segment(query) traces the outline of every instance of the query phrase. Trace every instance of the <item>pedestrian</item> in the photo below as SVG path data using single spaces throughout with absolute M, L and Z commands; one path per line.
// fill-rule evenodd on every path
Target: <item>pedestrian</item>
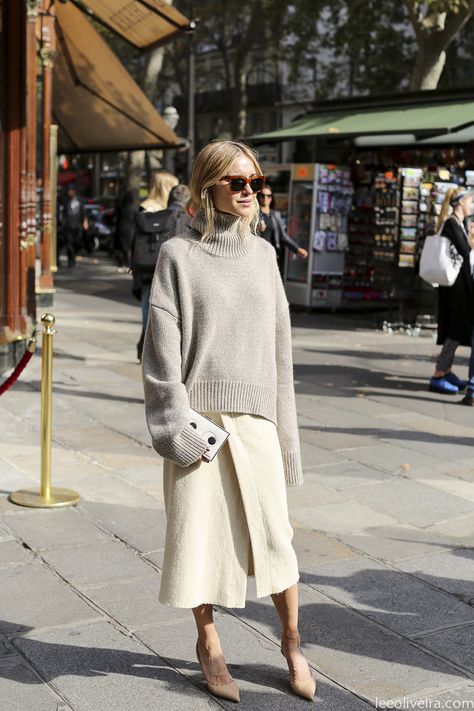
M 462 187 L 448 189 L 438 220 L 437 230 L 451 241 L 453 246 L 463 259 L 460 271 L 453 286 L 438 286 L 438 332 L 437 343 L 443 345 L 436 364 L 435 372 L 429 383 L 429 390 L 445 394 L 455 394 L 465 389 L 468 384 L 451 371 L 456 350 L 459 345 L 471 346 L 474 328 L 474 282 L 473 282 L 471 249 L 463 220 L 472 214 L 472 192 Z M 471 365 L 474 372 L 474 358 L 471 353 Z M 472 371 L 469 376 L 474 376 Z
M 308 251 L 298 245 L 288 234 L 282 219 L 281 213 L 273 208 L 274 201 L 272 189 L 267 182 L 258 194 L 258 200 L 260 207 L 260 215 L 259 228 L 261 236 L 273 245 L 276 251 L 281 274 L 283 274 L 284 267 L 283 260 L 284 252 L 284 247 L 288 247 L 292 252 L 306 259 L 308 258 Z
M 67 195 L 62 213 L 63 224 L 62 225 L 63 234 L 66 247 L 68 262 L 68 267 L 71 268 L 76 265 L 76 255 L 81 246 L 83 231 L 88 229 L 88 222 L 84 208 L 84 201 L 77 194 L 75 183 L 68 186 Z
M 179 182 L 178 178 L 165 170 L 161 170 L 153 173 L 150 190 L 147 196 L 140 205 L 139 210 L 145 212 L 157 212 L 164 210 L 168 207 L 168 199 L 171 191 Z M 152 276 L 141 274 L 135 271 L 133 275 L 133 288 L 135 292 L 140 294 L 140 301 L 142 309 L 142 330 L 137 346 L 137 356 L 139 361 L 141 361 L 143 346 L 143 340 L 145 337 L 146 321 L 148 314 L 148 301 L 150 294 L 150 289 Z
M 126 191 L 123 196 L 117 211 L 117 218 L 115 234 L 115 253 L 117 264 L 117 271 L 121 272 L 128 271 L 130 264 L 130 253 L 135 227 L 135 218 L 137 210 L 133 193 L 132 191 Z
M 248 575 L 255 576 L 257 597 L 271 596 L 281 623 L 281 650 L 288 662 L 293 692 L 312 699 L 317 683 L 302 652 L 298 630 L 298 563 L 292 540 L 285 486 L 302 485 L 303 479 L 293 377 L 289 306 L 276 262 L 275 250 L 256 234 L 259 212 L 256 194 L 266 182 L 255 153 L 243 143 L 223 139 L 204 146 L 194 163 L 190 188 L 195 211 L 189 230 L 166 241 L 160 250 L 150 295 L 150 308 L 142 361 L 146 416 L 154 448 L 163 458 L 164 503 L 167 522 L 159 601 L 168 606 L 192 609 L 197 629 L 196 653 L 210 691 L 218 696 L 239 701 L 239 689 L 228 671 L 213 617 L 213 604 L 239 609 L 245 606 Z M 201 412 L 231 433 L 214 458 L 207 462 L 203 457 L 209 444 L 190 424 L 189 407 Z
M 187 206 L 190 200 L 191 194 L 187 185 L 183 184 L 179 184 L 171 190 L 168 201 L 169 223 L 167 238 L 180 234 L 186 231 L 190 223 L 191 216 L 187 209 Z

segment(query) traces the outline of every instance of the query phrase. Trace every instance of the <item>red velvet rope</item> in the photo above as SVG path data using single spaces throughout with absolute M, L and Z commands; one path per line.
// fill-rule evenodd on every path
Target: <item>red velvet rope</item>
M 0 396 L 4 394 L 10 387 L 12 387 L 19 377 L 30 360 L 35 350 L 36 342 L 34 336 L 27 345 L 27 349 L 18 363 L 13 372 L 0 386 Z

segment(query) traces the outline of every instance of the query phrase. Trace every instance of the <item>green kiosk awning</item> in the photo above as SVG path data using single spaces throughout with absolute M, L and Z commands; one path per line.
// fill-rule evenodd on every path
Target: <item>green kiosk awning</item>
M 412 134 L 417 138 L 445 134 L 465 128 L 474 124 L 474 99 L 469 101 L 445 102 L 406 106 L 401 108 L 391 107 L 372 109 L 361 109 L 356 107 L 315 113 L 301 118 L 284 128 L 250 137 L 252 141 L 294 140 L 299 138 L 320 137 L 351 137 L 367 135 Z

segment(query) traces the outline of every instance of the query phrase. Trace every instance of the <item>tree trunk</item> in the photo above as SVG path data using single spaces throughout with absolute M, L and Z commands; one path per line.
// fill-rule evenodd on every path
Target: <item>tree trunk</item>
M 411 79 L 410 88 L 411 91 L 436 89 L 444 67 L 446 59 L 446 52 L 430 46 L 427 42 L 425 46 L 421 45 L 418 50 Z
M 127 166 L 126 179 L 125 178 L 126 190 L 132 191 L 136 198 L 138 195 L 142 176 L 146 167 L 150 168 L 150 164 L 153 163 L 155 167 L 162 167 L 161 160 L 162 152 L 155 150 L 151 151 L 150 161 L 146 163 L 146 152 L 142 150 L 130 152 Z M 152 51 L 149 55 L 144 69 L 143 78 L 141 82 L 141 87 L 144 92 L 154 106 L 156 99 L 156 92 L 157 78 L 162 67 L 164 56 L 164 47 L 159 47 Z M 147 169 L 147 176 L 151 172 Z
M 233 134 L 238 137 L 242 137 L 246 135 L 247 113 L 247 71 L 250 52 L 256 40 L 261 26 L 262 14 L 262 0 L 254 0 L 245 30 L 241 39 L 234 58 L 234 99 L 233 103 L 234 109 Z
M 145 150 L 140 150 L 138 151 L 133 151 L 129 152 L 126 170 L 126 175 L 125 179 L 126 189 L 133 192 L 136 199 L 138 197 L 141 181 L 141 177 L 144 169 L 145 161 Z
M 420 12 L 420 3 L 416 0 L 404 0 L 418 43 L 418 50 L 411 80 L 410 89 L 415 90 L 436 89 L 446 61 L 446 50 L 456 36 L 461 30 L 474 13 L 474 0 L 467 0 L 456 10 L 447 8 L 442 12 L 429 5 L 425 8 L 424 12 Z

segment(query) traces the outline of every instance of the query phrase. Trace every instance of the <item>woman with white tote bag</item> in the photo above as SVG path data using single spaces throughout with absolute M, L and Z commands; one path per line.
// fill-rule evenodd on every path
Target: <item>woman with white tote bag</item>
M 448 238 L 457 252 L 462 258 L 462 264 L 455 282 L 450 286 L 438 286 L 438 335 L 437 342 L 442 348 L 436 364 L 435 372 L 430 380 L 429 387 L 431 391 L 446 394 L 456 394 L 466 388 L 467 382 L 462 380 L 451 371 L 456 350 L 459 345 L 471 346 L 474 332 L 474 283 L 470 256 L 471 249 L 464 225 L 464 219 L 471 216 L 473 203 L 472 193 L 464 187 L 448 189 L 438 220 L 437 229 L 441 231 L 441 235 Z

